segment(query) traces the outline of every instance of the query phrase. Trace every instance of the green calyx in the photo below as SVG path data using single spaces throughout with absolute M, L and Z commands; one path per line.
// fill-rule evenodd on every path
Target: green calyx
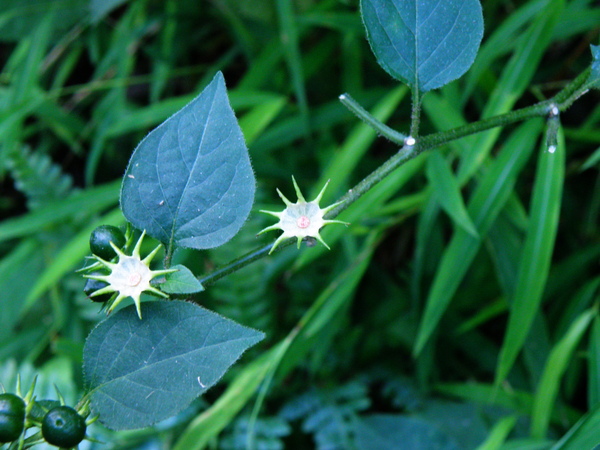
M 303 239 L 316 239 L 322 243 L 326 248 L 330 249 L 320 235 L 319 231 L 324 225 L 335 223 L 349 225 L 349 223 L 337 220 L 325 220 L 324 215 L 342 202 L 335 203 L 325 208 L 320 208 L 319 203 L 329 182 L 328 181 L 317 196 L 313 201 L 307 202 L 302 194 L 294 177 L 292 178 L 294 186 L 298 199 L 295 204 L 290 201 L 277 189 L 278 194 L 287 207 L 282 212 L 276 212 L 263 210 L 259 211 L 279 218 L 279 222 L 260 231 L 257 235 L 274 230 L 281 229 L 283 232 L 275 241 L 269 253 L 272 253 L 283 240 L 295 237 L 299 248 Z

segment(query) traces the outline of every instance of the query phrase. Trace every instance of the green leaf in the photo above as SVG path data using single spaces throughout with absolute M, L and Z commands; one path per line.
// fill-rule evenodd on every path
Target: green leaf
M 0 33 L 0 41 L 18 41 L 30 37 L 32 32 L 49 16 L 55 14 L 55 19 L 53 22 L 53 38 L 59 38 L 78 22 L 83 20 L 87 14 L 87 4 L 88 0 L 63 0 L 59 1 L 49 0 L 3 0 L 0 9 L 1 18 L 7 21 L 2 25 L 2 33 Z
M 101 20 L 113 10 L 129 0 L 91 0 L 89 6 L 91 15 L 91 19 L 92 23 L 97 23 Z
M 83 211 L 91 215 L 107 208 L 117 203 L 118 189 L 118 183 L 112 182 L 107 184 L 89 188 L 84 191 L 80 191 L 66 199 L 55 202 L 21 216 L 4 220 L 0 225 L 0 242 L 10 239 L 22 237 L 37 233 L 51 226 L 55 226 L 76 216 Z
M 454 441 L 432 424 L 423 420 L 400 415 L 384 414 L 372 414 L 357 420 L 355 430 L 356 447 L 362 450 L 396 450 L 400 448 L 404 450 L 417 450 L 426 448 L 440 450 L 455 450 L 459 448 Z
M 483 35 L 483 18 L 480 2 L 476 0 L 367 0 L 361 0 L 361 12 L 371 47 L 379 63 L 391 76 L 404 82 L 414 89 L 424 92 L 441 87 L 464 74 L 473 63 Z
M 190 294 L 200 292 L 204 290 L 204 288 L 200 282 L 188 268 L 182 265 L 176 265 L 171 267 L 173 269 L 178 269 L 178 271 L 166 275 L 166 281 L 160 284 L 160 289 L 164 292 L 170 294 Z
M 519 32 L 519 41 L 512 56 L 505 64 L 499 79 L 493 83 L 493 90 L 483 109 L 482 118 L 487 118 L 509 112 L 517 101 L 529 87 L 542 58 L 552 39 L 552 31 L 561 18 L 564 8 L 565 0 L 552 0 L 549 4 L 536 10 L 534 21 L 523 31 Z M 473 146 L 461 155 L 458 177 L 462 183 L 472 176 L 487 157 L 493 148 L 502 130 L 501 126 L 475 135 Z
M 288 336 L 239 371 L 225 391 L 211 407 L 193 421 L 181 435 L 173 450 L 185 450 L 205 448 L 233 419 L 252 397 L 259 386 L 276 369 L 279 376 L 284 377 L 295 367 L 305 361 L 306 354 L 314 350 L 314 339 L 323 328 L 329 326 L 334 317 L 339 317 L 339 312 L 355 295 L 356 289 L 365 271 L 369 266 L 379 235 L 374 232 L 366 239 L 361 253 L 348 262 L 348 267 L 325 288 L 293 329 Z M 292 352 L 289 348 L 294 342 L 296 346 Z
M 460 191 L 460 186 L 453 174 L 447 162 L 439 151 L 435 151 L 428 157 L 427 172 L 427 176 L 433 188 L 436 198 L 442 207 L 454 221 L 458 225 L 470 234 L 477 238 L 479 235 L 468 213 Z
M 590 87 L 600 88 L 600 46 L 589 45 L 591 49 L 593 60 L 591 66 L 591 72 L 587 82 Z
M 588 381 L 589 385 L 588 390 L 588 408 L 591 410 L 600 406 L 600 317 L 596 316 L 594 320 L 589 341 Z
M 121 205 L 125 216 L 133 225 L 169 246 L 175 245 L 190 248 L 203 249 L 216 247 L 230 240 L 239 230 L 248 216 L 254 199 L 255 181 L 244 139 L 228 100 L 223 75 L 219 72 L 199 96 L 145 137 L 133 153 L 123 181 L 121 196 Z
M 99 324 L 89 335 L 84 348 L 84 377 L 87 389 L 91 392 L 91 403 L 93 412 L 100 415 L 100 421 L 109 428 L 120 430 L 145 427 L 176 414 L 187 406 L 190 402 L 216 383 L 245 350 L 263 339 L 263 333 L 240 325 L 232 321 L 191 303 L 180 301 L 160 301 L 147 303 L 144 308 L 144 320 L 140 320 L 133 306 L 126 307 Z
M 586 414 L 564 435 L 562 439 L 553 446 L 550 450 L 569 450 L 592 449 L 596 449 L 600 440 L 600 407 L 598 406 Z
M 537 390 L 532 410 L 531 436 L 539 438 L 544 438 L 547 433 L 551 415 L 563 375 L 573 358 L 573 354 L 580 340 L 596 314 L 596 310 L 592 309 L 580 315 L 573 323 L 567 332 L 553 348 L 545 364 L 544 371 Z
M 516 425 L 518 419 L 518 415 L 513 415 L 509 416 L 506 416 L 499 420 L 494 426 L 486 440 L 475 450 L 495 450 L 500 448 Z
M 565 167 L 565 145 L 562 131 L 559 135 L 557 150 L 553 153 L 542 150 L 539 159 L 532 199 L 532 203 L 529 224 L 519 268 L 519 274 L 510 313 L 508 325 L 500 355 L 496 377 L 497 384 L 505 379 L 524 343 L 539 307 L 550 267 L 558 224 Z
M 43 269 L 38 275 L 36 280 L 28 286 L 29 291 L 22 305 L 22 313 L 29 309 L 41 296 L 49 290 L 57 286 L 60 280 L 67 274 L 75 270 L 81 263 L 83 257 L 89 253 L 89 238 L 92 231 L 98 226 L 103 224 L 118 225 L 122 224 L 123 218 L 120 210 L 116 208 L 82 229 L 67 242 L 60 247 Z
M 485 236 L 505 204 L 515 184 L 517 176 L 522 169 L 535 145 L 535 141 L 540 131 L 541 123 L 538 119 L 521 125 L 506 141 L 497 159 L 490 165 L 489 169 L 481 179 L 469 202 L 468 211 L 481 237 Z M 457 229 L 442 258 L 430 291 L 415 346 L 414 354 L 419 354 L 435 329 L 480 248 L 481 240 L 474 237 L 462 229 Z

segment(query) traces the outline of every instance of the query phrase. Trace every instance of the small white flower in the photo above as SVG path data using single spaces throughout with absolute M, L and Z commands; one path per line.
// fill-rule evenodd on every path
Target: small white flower
M 101 265 L 110 270 L 109 275 L 84 275 L 84 277 L 106 282 L 108 285 L 94 292 L 91 297 L 104 294 L 117 292 L 118 294 L 108 309 L 108 314 L 123 300 L 128 297 L 132 298 L 136 306 L 137 312 L 140 319 L 142 318 L 141 312 L 140 299 L 142 292 L 148 291 L 168 299 L 168 295 L 157 289 L 150 284 L 151 280 L 155 277 L 177 271 L 177 269 L 158 270 L 154 271 L 150 270 L 149 265 L 154 257 L 160 249 L 161 245 L 157 246 L 147 257 L 142 260 L 140 258 L 140 250 L 145 233 L 145 230 L 140 237 L 133 250 L 132 255 L 127 255 L 123 252 L 111 242 L 109 243 L 118 255 L 118 261 L 114 263 L 106 261 L 96 255 L 93 256 Z
M 277 188 L 277 192 L 287 207 L 282 212 L 277 212 L 261 210 L 260 212 L 266 213 L 279 218 L 279 222 L 262 230 L 258 234 L 277 229 L 281 229 L 283 232 L 275 241 L 269 253 L 272 253 L 279 244 L 284 240 L 288 238 L 296 237 L 298 241 L 298 249 L 303 239 L 308 241 L 312 238 L 319 240 L 325 247 L 329 249 L 329 247 L 320 236 L 319 231 L 323 226 L 333 223 L 337 223 L 349 225 L 347 222 L 336 220 L 326 220 L 323 218 L 326 213 L 341 203 L 340 201 L 322 209 L 319 207 L 319 203 L 329 182 L 328 181 L 314 200 L 310 202 L 306 202 L 293 176 L 292 178 L 294 186 L 298 199 L 297 203 L 291 203 Z

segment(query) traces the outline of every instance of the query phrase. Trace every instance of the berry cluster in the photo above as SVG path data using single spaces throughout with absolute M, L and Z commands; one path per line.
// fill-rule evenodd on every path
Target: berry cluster
M 64 399 L 59 395 L 60 401 L 52 400 L 37 400 L 33 394 L 35 386 L 35 379 L 29 391 L 24 397 L 20 393 L 20 382 L 17 386 L 17 394 L 5 392 L 0 394 L 0 444 L 11 444 L 9 448 L 27 449 L 44 442 L 60 448 L 73 448 L 87 438 L 86 434 L 87 426 L 97 418 L 86 420 L 89 415 L 89 402 L 83 402 L 77 410 L 64 404 Z

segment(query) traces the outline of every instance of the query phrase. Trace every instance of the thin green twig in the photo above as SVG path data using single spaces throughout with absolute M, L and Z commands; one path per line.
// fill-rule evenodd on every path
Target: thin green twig
M 407 136 L 395 130 L 378 120 L 367 111 L 347 93 L 345 93 L 339 96 L 339 101 L 359 118 L 374 129 L 381 135 L 393 142 L 399 145 L 404 145 Z

